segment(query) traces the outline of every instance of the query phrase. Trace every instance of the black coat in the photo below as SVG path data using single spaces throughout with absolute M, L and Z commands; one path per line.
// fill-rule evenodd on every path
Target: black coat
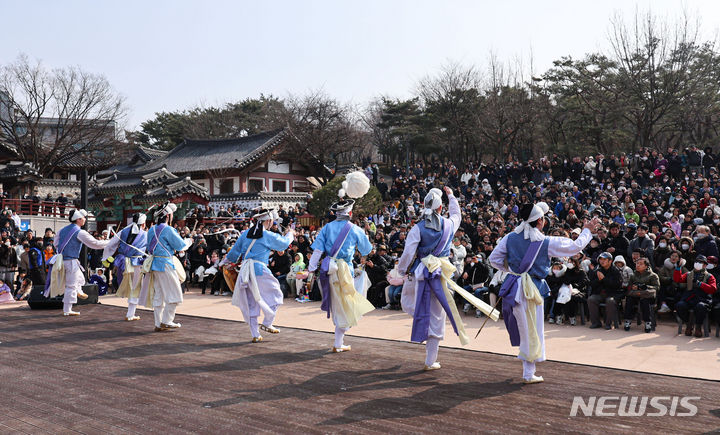
M 623 295 L 622 286 L 622 279 L 620 271 L 612 263 L 609 268 L 605 269 L 600 266 L 589 272 L 588 276 L 591 289 L 591 295 L 600 295 L 606 297 L 619 297 Z M 604 276 L 603 280 L 598 279 L 597 272 L 602 272 Z

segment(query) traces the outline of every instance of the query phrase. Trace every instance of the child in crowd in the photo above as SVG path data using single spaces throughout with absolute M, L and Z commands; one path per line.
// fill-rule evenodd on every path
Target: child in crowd
M 104 272 L 104 268 L 97 268 L 94 273 L 89 280 L 89 284 L 96 284 L 98 287 L 98 294 L 101 296 L 107 294 L 108 285 L 105 279 Z

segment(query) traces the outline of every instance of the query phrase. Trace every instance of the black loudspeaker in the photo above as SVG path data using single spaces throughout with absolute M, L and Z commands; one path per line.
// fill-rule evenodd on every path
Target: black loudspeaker
M 83 292 L 87 294 L 88 298 L 84 300 L 78 298 L 78 305 L 96 304 L 99 303 L 99 290 L 97 284 L 87 284 L 82 287 Z
M 45 288 L 44 285 L 34 285 L 28 298 L 28 304 L 31 309 L 62 309 L 63 305 L 62 298 L 64 296 L 60 295 L 54 298 L 46 298 L 44 295 Z
M 35 285 L 33 288 L 28 299 L 28 304 L 31 309 L 62 309 L 63 305 L 63 295 L 59 295 L 53 298 L 45 298 L 44 293 L 45 289 L 43 285 Z M 82 287 L 83 291 L 88 295 L 88 299 L 83 300 L 79 298 L 77 305 L 98 304 L 98 287 L 94 284 L 87 284 Z

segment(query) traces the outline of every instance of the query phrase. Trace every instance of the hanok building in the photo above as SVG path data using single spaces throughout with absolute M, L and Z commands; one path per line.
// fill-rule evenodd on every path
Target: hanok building
M 126 172 L 115 171 L 106 178 L 98 179 L 96 185 L 91 188 L 89 199 L 89 206 L 95 213 L 99 228 L 104 228 L 112 225 L 121 227 L 130 222 L 134 213 L 139 212 L 146 212 L 152 207 L 163 203 L 169 200 L 178 205 L 178 209 L 175 215 L 177 219 L 182 220 L 187 212 L 198 204 L 207 204 L 209 200 L 209 194 L 206 188 L 192 181 L 189 177 L 176 175 L 162 167 L 158 169 L 134 170 Z
M 188 176 L 194 182 L 208 189 L 210 197 L 210 204 L 215 210 L 235 204 L 242 208 L 267 207 L 275 207 L 282 204 L 286 208 L 298 205 L 305 206 L 312 188 L 308 178 L 318 176 L 326 177 L 329 171 L 321 162 L 309 155 L 302 160 L 292 153 L 288 146 L 289 141 L 288 133 L 283 129 L 238 138 L 213 140 L 207 139 L 187 139 L 163 157 L 154 160 L 143 166 L 142 170 L 156 170 L 164 167 L 170 172 L 179 176 Z

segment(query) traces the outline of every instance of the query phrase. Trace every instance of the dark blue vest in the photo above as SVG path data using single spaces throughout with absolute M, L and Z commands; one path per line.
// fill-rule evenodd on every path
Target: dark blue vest
M 549 239 L 545 237 L 534 263 L 528 273 L 532 278 L 540 293 L 543 297 L 550 293 L 545 279 L 551 271 L 551 262 L 548 253 L 548 247 Z M 531 243 L 530 239 L 525 239 L 522 234 L 513 232 L 508 235 L 507 242 L 507 253 L 508 265 L 513 272 L 520 273 L 524 271 L 519 270 L 520 264 Z

